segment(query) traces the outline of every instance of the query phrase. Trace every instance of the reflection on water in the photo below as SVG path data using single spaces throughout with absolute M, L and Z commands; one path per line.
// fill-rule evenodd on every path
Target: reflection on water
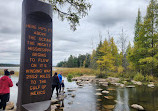
M 103 99 L 102 100 L 101 102 L 97 102 L 98 105 L 99 103 L 100 110 L 103 111 L 108 110 L 107 107 L 107 106 L 114 107 L 113 111 L 138 111 L 132 108 L 131 107 L 132 104 L 138 104 L 142 106 L 143 106 L 146 111 L 157 111 L 158 109 L 158 87 L 152 88 L 150 88 L 146 86 L 137 86 L 134 88 L 122 88 L 116 87 L 112 85 L 107 87 L 99 86 L 97 87 L 106 90 L 111 89 L 115 89 L 113 90 L 109 90 L 110 93 L 108 94 L 103 94 L 102 96 L 98 96 L 99 99 Z M 114 97 L 111 99 L 107 99 L 104 96 Z M 106 107 L 104 107 L 105 105 Z
M 118 109 L 121 111 L 130 111 L 128 103 L 128 90 L 126 88 L 122 89 L 118 88 L 116 89 L 117 91 L 117 98 L 115 107 L 114 111 L 118 111 Z

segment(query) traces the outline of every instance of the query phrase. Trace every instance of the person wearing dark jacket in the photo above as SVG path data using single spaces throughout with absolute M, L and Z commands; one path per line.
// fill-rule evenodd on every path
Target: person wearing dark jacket
M 55 72 L 54 76 L 52 78 L 52 96 L 53 94 L 54 88 L 56 88 L 57 96 L 58 98 L 58 89 L 59 83 L 59 79 L 57 75 L 57 72 Z
M 6 104 L 9 100 L 10 91 L 10 87 L 14 86 L 13 85 L 13 82 L 12 81 L 9 77 L 10 74 L 8 70 L 4 70 L 4 76 L 0 78 L 0 110 L 2 107 L 4 111 L 5 110 Z

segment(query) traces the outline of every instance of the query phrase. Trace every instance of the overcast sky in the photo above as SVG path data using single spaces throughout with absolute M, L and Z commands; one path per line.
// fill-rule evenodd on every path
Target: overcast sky
M 114 37 L 116 43 L 117 42 L 121 32 L 122 27 L 127 37 L 127 40 L 133 42 L 134 32 L 134 26 L 138 10 L 139 7 L 144 17 L 146 12 L 146 8 L 149 3 L 149 0 L 89 0 L 93 6 L 89 12 L 88 16 L 84 18 L 80 21 L 80 26 L 77 27 L 77 31 L 74 32 L 70 30 L 70 26 L 66 21 L 62 22 L 59 20 L 57 15 L 54 15 L 53 20 L 53 65 L 56 65 L 58 62 L 68 58 L 70 54 L 71 55 L 77 56 L 80 54 L 92 53 L 92 49 L 95 49 L 99 41 L 99 34 L 103 35 L 102 36 L 102 40 L 108 37 L 108 31 L 109 29 L 110 36 Z M 20 62 L 21 35 L 21 28 L 22 4 L 22 0 L 1 0 L 0 5 L 0 63 L 10 63 L 19 64 Z

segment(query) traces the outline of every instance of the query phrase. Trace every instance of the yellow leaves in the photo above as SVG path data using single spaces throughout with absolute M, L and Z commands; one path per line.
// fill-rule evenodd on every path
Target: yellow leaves
M 124 69 L 122 66 L 119 66 L 118 69 L 118 73 L 123 73 Z

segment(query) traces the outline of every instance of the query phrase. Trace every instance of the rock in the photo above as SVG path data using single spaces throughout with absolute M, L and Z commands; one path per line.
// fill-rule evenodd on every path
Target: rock
M 125 85 L 124 84 L 120 84 L 120 87 L 125 87 Z
M 77 95 L 73 94 L 70 96 L 74 98 L 74 97 Z
M 144 109 L 141 105 L 135 104 L 131 105 L 132 108 L 139 110 L 144 110 Z
M 12 102 L 8 102 L 6 106 L 6 110 L 13 110 L 14 108 L 14 103 Z
M 102 91 L 102 93 L 104 93 L 108 94 L 110 92 L 108 91 Z
M 156 86 L 153 84 L 148 84 L 148 87 L 154 88 Z
M 55 104 L 60 100 L 56 99 L 52 99 L 51 102 L 51 104 Z
M 67 103 L 70 105 L 73 104 L 73 101 Z
M 114 83 L 114 85 L 119 86 L 122 84 L 120 83 Z
M 65 108 L 63 107 L 58 108 L 61 110 L 62 110 Z
M 142 82 L 138 81 L 131 80 L 132 83 L 138 85 L 142 85 Z
M 105 79 L 100 79 L 97 81 L 102 82 L 107 82 L 109 80 Z
M 113 88 L 108 88 L 107 90 L 112 91 L 116 90 Z
M 134 88 L 136 86 L 130 85 L 125 87 L 129 88 Z
M 128 83 L 126 82 L 128 81 L 123 81 L 124 84 Z
M 55 111 L 56 107 L 57 109 L 56 105 L 51 105 L 51 111 Z
M 80 86 L 85 86 L 82 84 L 77 84 Z
M 97 101 L 103 101 L 101 99 L 97 99 Z
M 104 89 L 96 89 L 96 91 L 102 91 Z
M 104 105 L 103 107 L 110 110 L 114 109 L 114 105 Z
M 104 83 L 101 85 L 107 87 L 109 85 L 105 83 Z
M 113 99 L 115 97 L 109 96 L 103 96 L 107 99 Z
M 57 107 L 60 107 L 60 104 L 53 104 Z
M 106 86 L 108 86 L 108 82 L 99 82 L 99 85 Z
M 103 95 L 101 93 L 96 93 L 95 95 L 99 96 Z
M 112 77 L 108 77 L 107 80 L 108 82 L 113 83 L 117 83 L 121 80 L 118 78 Z
M 76 89 L 67 89 L 68 92 L 72 92 L 77 90 Z

